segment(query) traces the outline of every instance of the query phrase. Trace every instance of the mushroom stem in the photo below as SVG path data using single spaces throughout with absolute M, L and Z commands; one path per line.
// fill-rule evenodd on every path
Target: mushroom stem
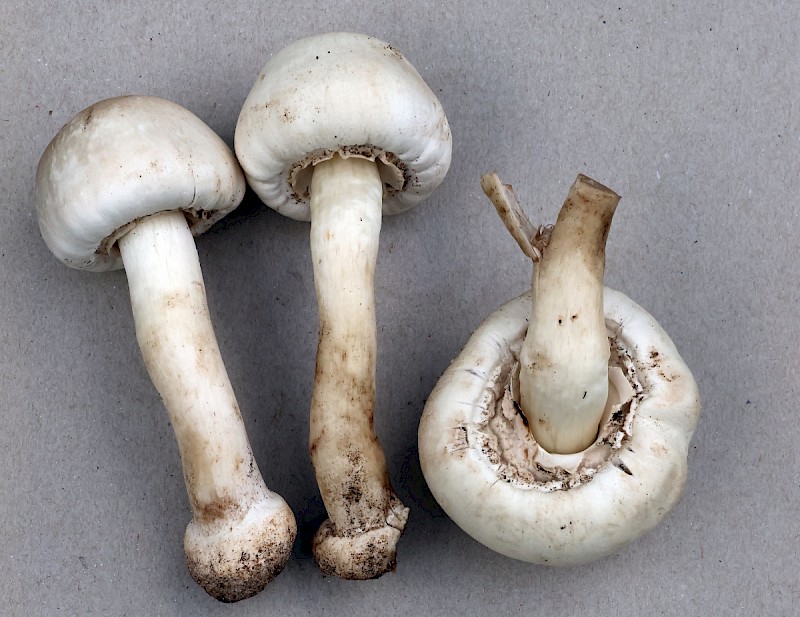
M 595 440 L 608 395 L 608 363 L 610 352 L 604 321 L 603 288 L 606 240 L 613 215 L 620 197 L 611 190 L 583 175 L 578 175 L 560 212 L 548 245 L 538 265 L 534 263 L 533 280 L 533 305 L 529 327 L 520 355 L 520 406 L 526 415 L 534 438 L 548 452 L 566 454 L 582 451 Z
M 118 242 L 127 275 L 137 338 L 146 368 L 165 405 L 178 442 L 193 519 L 186 530 L 185 545 L 191 575 L 207 592 L 224 601 L 235 601 L 257 593 L 281 570 L 291 549 L 295 527 L 293 516 L 282 498 L 268 490 L 257 467 L 211 323 L 197 250 L 183 213 L 175 211 L 156 214 L 141 220 Z
M 323 571 L 346 578 L 372 578 L 394 568 L 397 541 L 405 524 L 407 513 L 390 486 L 384 454 L 372 427 L 375 401 L 376 329 L 373 281 L 381 226 L 383 186 L 376 163 L 360 158 L 335 156 L 314 166 L 310 192 L 311 224 L 311 247 L 319 314 L 319 340 L 311 408 L 309 448 L 322 498 L 329 516 L 315 538 L 315 555 Z M 373 546 L 365 544 L 366 538 L 372 538 Z

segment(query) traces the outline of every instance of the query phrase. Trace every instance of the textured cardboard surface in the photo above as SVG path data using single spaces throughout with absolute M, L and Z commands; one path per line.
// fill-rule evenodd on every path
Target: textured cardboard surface
M 3 615 L 438 615 L 793 615 L 798 613 L 800 543 L 796 349 L 800 343 L 797 272 L 800 135 L 800 5 L 789 3 L 662 3 L 394 2 L 295 3 L 211 2 L 5 2 L 0 5 L 0 359 L 3 428 L 0 432 L 0 597 Z M 240 209 L 197 241 L 217 334 L 262 473 L 297 513 L 300 531 L 293 558 L 283 573 L 261 594 L 231 608 L 217 604 L 189 579 L 183 560 L 182 536 L 190 516 L 172 430 L 136 348 L 124 273 L 90 274 L 70 270 L 52 258 L 38 233 L 33 179 L 39 155 L 62 124 L 93 101 L 124 93 L 154 94 L 187 106 L 231 144 L 238 110 L 266 59 L 295 38 L 330 30 L 362 31 L 391 42 L 411 60 L 444 104 L 454 135 L 454 163 L 443 185 L 425 204 L 408 214 L 384 220 L 376 284 L 379 343 L 377 420 L 395 489 L 413 511 L 400 547 L 397 573 L 359 584 L 322 577 L 311 559 L 310 538 L 324 514 L 306 451 L 307 411 L 314 366 L 316 312 L 306 224 L 282 219 L 249 194 Z M 697 378 L 705 409 L 691 448 L 685 497 L 660 527 L 615 556 L 581 567 L 556 570 L 514 562 L 479 546 L 447 519 L 426 489 L 416 457 L 416 427 L 425 400 L 440 374 L 484 316 L 528 287 L 530 268 L 479 189 L 479 175 L 493 169 L 514 186 L 534 222 L 551 222 L 577 172 L 589 174 L 623 195 L 609 240 L 607 282 L 647 308 L 670 334 Z

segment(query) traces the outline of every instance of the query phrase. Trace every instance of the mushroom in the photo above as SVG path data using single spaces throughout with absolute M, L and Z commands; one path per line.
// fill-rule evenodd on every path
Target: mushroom
M 44 240 L 56 257 L 73 268 L 98 272 L 126 268 L 137 338 L 146 368 L 167 409 L 178 443 L 193 518 L 186 529 L 184 545 L 190 574 L 210 595 L 224 602 L 235 602 L 259 592 L 283 568 L 292 548 L 296 527 L 292 512 L 280 496 L 268 490 L 256 464 L 213 330 L 193 234 L 198 236 L 239 204 L 245 191 L 244 177 L 231 151 L 217 135 L 192 113 L 172 102 L 153 97 L 129 96 L 100 101 L 84 110 L 62 128 L 46 148 L 36 172 L 38 219 Z
M 699 418 L 700 406 L 697 385 L 671 340 L 650 314 L 620 292 L 603 287 L 605 245 L 611 219 L 620 197 L 604 186 L 579 174 L 553 228 L 534 228 L 525 216 L 510 186 L 502 185 L 496 175 L 486 175 L 481 184 L 525 254 L 534 260 L 533 289 L 501 307 L 476 330 L 462 352 L 445 372 L 427 401 L 419 427 L 419 448 L 423 474 L 433 494 L 446 513 L 472 537 L 497 552 L 524 561 L 553 565 L 578 565 L 608 555 L 656 526 L 679 500 L 687 475 L 688 445 Z
M 276 54 L 264 67 L 243 106 L 235 132 L 235 150 L 251 187 L 268 206 L 291 218 L 311 221 L 311 248 L 319 314 L 319 338 L 311 406 L 309 449 L 321 495 L 329 517 L 316 533 L 312 550 L 323 572 L 350 579 L 374 578 L 396 567 L 396 546 L 409 514 L 390 486 L 384 454 L 374 431 L 376 340 L 374 277 L 382 215 L 402 212 L 421 202 L 443 180 L 451 158 L 451 133 L 440 103 L 410 63 L 392 46 L 369 36 L 346 33 L 330 33 L 297 41 Z

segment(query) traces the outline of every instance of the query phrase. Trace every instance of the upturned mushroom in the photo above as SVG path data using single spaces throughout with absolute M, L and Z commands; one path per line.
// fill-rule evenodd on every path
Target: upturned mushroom
M 245 179 L 229 147 L 197 117 L 177 104 L 156 97 L 130 96 L 103 100 L 82 111 L 59 131 L 42 155 L 36 175 L 38 217 L 43 238 L 56 257 L 69 266 L 83 270 L 103 271 L 126 268 L 137 338 L 149 374 L 166 407 L 177 439 L 193 518 L 186 529 L 184 544 L 190 575 L 213 597 L 228 603 L 257 594 L 282 569 L 290 553 L 296 530 L 295 518 L 284 500 L 266 487 L 256 463 L 212 327 L 194 236 L 203 232 L 238 205 L 245 191 Z
M 264 67 L 244 104 L 235 132 L 235 150 L 251 187 L 268 206 L 292 218 L 311 221 L 311 248 L 319 314 L 319 339 L 311 407 L 309 450 L 328 517 L 315 535 L 313 551 L 323 572 L 351 579 L 374 578 L 396 567 L 396 547 L 409 513 L 390 486 L 384 454 L 372 427 L 375 402 L 376 330 L 373 281 L 382 215 L 402 212 L 421 202 L 444 179 L 451 157 L 451 133 L 439 101 L 405 57 L 391 45 L 362 34 L 332 33 L 299 40 L 275 55 Z
M 687 475 L 688 445 L 699 418 L 700 406 L 696 383 L 669 337 L 650 315 L 622 293 L 603 287 L 606 238 L 619 197 L 613 191 L 580 174 L 574 183 L 553 228 L 536 228 L 527 220 L 510 186 L 502 185 L 496 175 L 486 175 L 481 183 L 510 232 L 534 263 L 532 290 L 501 307 L 476 330 L 460 355 L 445 372 L 427 402 L 419 428 L 419 448 L 423 474 L 438 503 L 463 530 L 489 548 L 516 559 L 551 565 L 571 565 L 591 561 L 612 553 L 657 525 L 680 499 Z

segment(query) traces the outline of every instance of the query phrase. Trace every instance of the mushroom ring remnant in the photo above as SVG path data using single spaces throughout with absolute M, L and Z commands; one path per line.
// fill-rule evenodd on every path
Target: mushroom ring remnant
M 686 480 L 688 446 L 700 415 L 697 385 L 671 340 L 650 314 L 620 292 L 605 288 L 602 294 L 605 333 L 609 340 L 608 398 L 591 444 L 579 451 L 565 454 L 548 453 L 536 440 L 528 424 L 535 421 L 519 404 L 521 353 L 533 311 L 533 292 L 528 292 L 498 309 L 476 330 L 462 352 L 443 375 L 426 403 L 419 429 L 419 449 L 423 474 L 437 502 L 464 531 L 491 549 L 520 560 L 551 565 L 575 565 L 606 556 L 655 527 L 679 500 Z
M 177 104 L 156 97 L 132 96 L 104 100 L 82 111 L 59 131 L 42 155 L 36 175 L 37 205 L 40 229 L 48 247 L 64 263 L 74 268 L 98 271 L 126 268 L 137 338 L 149 374 L 166 407 L 178 442 L 193 520 L 188 524 L 183 542 L 191 576 L 210 594 L 225 603 L 240 600 L 259 592 L 282 569 L 291 552 L 296 526 L 292 512 L 280 496 L 268 490 L 257 466 L 213 330 L 198 256 L 192 234 L 199 234 L 239 204 L 246 188 L 243 175 L 229 147 L 201 120 Z

